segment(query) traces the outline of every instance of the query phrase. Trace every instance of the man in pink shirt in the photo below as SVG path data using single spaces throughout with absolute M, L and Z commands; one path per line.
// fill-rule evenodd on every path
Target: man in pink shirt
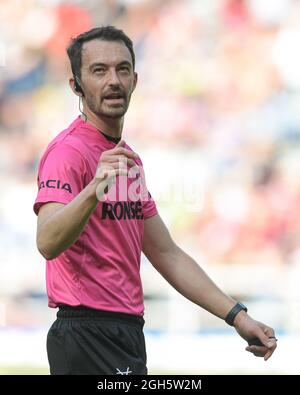
M 140 275 L 140 259 L 142 250 L 153 265 L 169 283 L 188 299 L 232 325 L 249 344 L 247 350 L 267 360 L 277 347 L 273 329 L 252 319 L 247 313 L 246 307 L 223 293 L 210 279 L 194 260 L 175 244 L 158 213 L 155 204 L 146 186 L 141 159 L 121 138 L 124 117 L 137 82 L 134 53 L 131 40 L 121 31 L 111 26 L 93 29 L 74 38 L 67 50 L 73 74 L 69 81 L 72 90 L 82 101 L 82 115 L 75 120 L 49 144 L 41 160 L 38 173 L 38 193 L 33 209 L 38 216 L 37 247 L 47 261 L 46 273 L 49 307 L 58 308 L 57 319 L 48 332 L 47 349 L 51 374 L 147 374 L 145 342 L 143 332 L 143 293 Z

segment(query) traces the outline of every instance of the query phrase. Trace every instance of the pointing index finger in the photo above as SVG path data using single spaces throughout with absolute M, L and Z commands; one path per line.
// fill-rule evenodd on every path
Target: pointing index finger
M 124 155 L 129 158 L 138 158 L 138 155 L 134 152 L 123 147 L 116 147 L 114 151 L 114 154 L 120 154 Z
M 124 147 L 125 147 L 126 143 L 124 140 L 120 140 L 117 144 L 115 148 Z

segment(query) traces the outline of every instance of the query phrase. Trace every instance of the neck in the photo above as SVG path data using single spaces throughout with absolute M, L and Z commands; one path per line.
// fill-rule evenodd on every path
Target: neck
M 92 112 L 85 106 L 83 108 L 83 112 L 86 116 L 87 118 L 86 122 L 91 124 L 92 125 L 102 132 L 112 137 L 121 137 L 122 133 L 124 118 L 124 117 L 119 118 L 115 118 L 101 117 L 101 118 Z M 85 116 L 81 116 L 81 119 L 85 120 Z

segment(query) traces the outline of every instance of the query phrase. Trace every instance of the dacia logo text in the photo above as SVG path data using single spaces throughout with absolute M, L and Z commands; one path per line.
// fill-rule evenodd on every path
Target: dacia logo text
M 63 189 L 69 191 L 67 192 L 72 193 L 72 191 L 71 187 L 69 183 L 64 183 L 59 180 L 51 179 L 50 179 L 46 181 L 41 181 L 39 184 L 39 189 L 40 191 L 43 187 L 44 188 Z

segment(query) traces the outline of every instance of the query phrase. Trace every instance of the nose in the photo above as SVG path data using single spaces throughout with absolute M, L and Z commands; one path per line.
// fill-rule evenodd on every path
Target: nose
M 119 86 L 120 84 L 120 82 L 118 74 L 116 70 L 111 68 L 107 74 L 107 83 L 111 86 Z

